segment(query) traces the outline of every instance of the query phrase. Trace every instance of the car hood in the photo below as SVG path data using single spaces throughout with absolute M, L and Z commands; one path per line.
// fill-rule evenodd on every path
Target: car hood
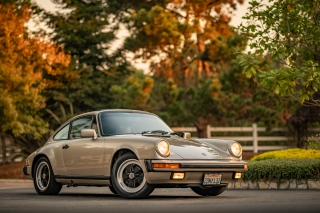
M 165 138 L 170 144 L 171 151 L 185 159 L 234 159 L 234 157 L 229 153 L 228 148 L 228 144 L 232 142 L 232 141 L 223 140 L 205 139 L 186 139 L 178 137 L 172 137 L 168 138 Z

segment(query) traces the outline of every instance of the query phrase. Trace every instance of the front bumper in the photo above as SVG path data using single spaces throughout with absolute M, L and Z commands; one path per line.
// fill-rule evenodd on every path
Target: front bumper
M 29 177 L 29 179 L 32 179 L 32 170 L 31 166 L 27 165 L 23 167 L 22 170 L 24 174 L 25 175 Z
M 243 161 L 218 160 L 163 160 L 145 160 L 145 164 L 147 172 L 173 171 L 175 172 L 184 171 L 211 171 L 238 172 L 242 172 L 247 171 L 247 162 Z M 166 169 L 167 168 L 153 168 L 153 164 L 180 164 L 179 168 L 174 169 L 170 168 Z
M 222 174 L 221 184 L 235 183 L 238 179 L 235 178 L 235 173 L 241 173 L 247 171 L 247 164 L 245 161 L 241 161 L 207 160 L 206 161 L 200 160 L 145 160 L 145 164 L 147 173 L 145 174 L 148 184 L 174 184 L 192 186 L 202 186 L 205 174 Z M 173 168 L 153 168 L 153 164 L 160 164 L 158 163 L 175 164 L 179 164 L 179 168 L 171 169 Z M 185 174 L 184 179 L 180 180 L 172 179 L 173 172 L 181 172 Z

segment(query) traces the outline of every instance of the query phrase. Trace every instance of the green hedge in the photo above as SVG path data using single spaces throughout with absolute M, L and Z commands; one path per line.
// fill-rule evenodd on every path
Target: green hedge
M 320 150 L 316 150 L 310 149 L 308 150 L 296 148 L 292 148 L 294 149 L 281 150 L 275 151 L 271 151 L 263 153 L 252 158 L 251 161 L 258 161 L 270 159 L 320 159 Z
M 255 161 L 248 161 L 248 171 L 243 173 L 243 180 L 247 180 L 256 181 L 261 179 L 276 180 L 280 183 L 284 180 L 297 179 L 299 180 L 304 179 L 320 179 L 320 159 L 267 159 L 269 160 Z

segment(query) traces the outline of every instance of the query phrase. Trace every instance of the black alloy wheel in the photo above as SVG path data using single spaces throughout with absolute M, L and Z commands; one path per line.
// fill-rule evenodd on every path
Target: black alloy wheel
M 141 166 L 140 162 L 135 155 L 131 153 L 127 153 L 119 157 L 116 161 L 112 169 L 112 173 L 111 180 L 114 188 L 116 192 L 120 195 L 125 198 L 144 198 L 151 194 L 154 189 L 153 185 L 148 184 Z
M 54 178 L 53 172 L 49 162 L 47 158 L 43 157 L 42 157 L 36 162 L 35 167 L 33 171 L 33 176 L 34 186 L 38 194 L 43 195 L 55 195 L 59 193 L 62 187 L 62 184 L 56 182 Z

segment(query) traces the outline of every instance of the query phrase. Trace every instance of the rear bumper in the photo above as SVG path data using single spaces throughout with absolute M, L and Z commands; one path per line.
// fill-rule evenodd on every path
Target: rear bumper
M 22 170 L 23 174 L 29 177 L 29 179 L 32 179 L 32 171 L 31 166 L 27 165 L 23 167 Z

